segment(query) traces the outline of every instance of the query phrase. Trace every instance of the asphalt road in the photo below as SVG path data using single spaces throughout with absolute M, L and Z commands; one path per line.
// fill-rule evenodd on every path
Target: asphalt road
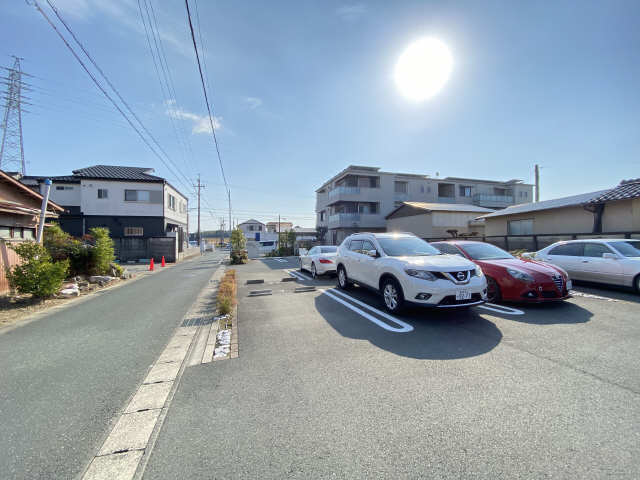
M 581 288 L 577 290 L 600 298 L 578 296 L 562 304 L 516 307 L 523 315 L 474 308 L 467 311 L 410 311 L 398 319 L 410 326 L 402 333 L 382 328 L 394 322 L 363 306 L 380 307 L 379 298 L 358 288 L 349 293 L 352 299 L 319 290 L 296 294 L 294 288 L 304 284 L 330 289 L 335 280 L 281 282 L 295 264 L 269 259 L 239 267 L 239 358 L 186 369 L 147 465 L 144 479 L 280 478 L 561 478 L 565 479 L 640 478 L 640 296 L 613 290 Z M 248 297 L 250 290 L 272 289 L 272 295 Z M 265 279 L 263 285 L 245 285 L 249 279 Z M 330 296 L 342 298 L 350 308 Z
M 141 382 L 200 291 L 218 266 L 219 253 L 212 253 L 186 262 L 115 289 L 103 292 L 96 297 L 0 334 L 0 466 L 0 479 L 44 479 L 73 478 L 82 472 L 97 451 L 111 427 L 111 423 Z

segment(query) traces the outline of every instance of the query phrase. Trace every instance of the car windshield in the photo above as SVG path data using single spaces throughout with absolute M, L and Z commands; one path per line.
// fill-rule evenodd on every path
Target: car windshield
M 321 253 L 325 254 L 328 253 L 334 253 L 337 251 L 337 247 L 331 246 L 327 247 L 321 247 L 320 252 Z
M 625 241 L 613 242 L 609 245 L 611 245 L 621 254 L 626 257 L 640 257 L 640 241 L 631 240 L 629 241 Z
M 461 246 L 464 250 L 472 259 L 477 260 L 509 259 L 514 258 L 511 254 L 493 245 L 485 243 L 479 243 L 477 244 L 468 244 Z
M 419 238 L 405 236 L 407 237 L 379 237 L 378 240 L 385 253 L 390 256 L 417 256 L 438 255 L 441 253 L 425 241 Z

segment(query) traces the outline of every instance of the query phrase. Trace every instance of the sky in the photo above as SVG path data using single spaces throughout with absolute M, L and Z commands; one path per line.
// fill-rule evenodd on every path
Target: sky
M 503 180 L 518 178 L 533 184 L 533 164 L 541 165 L 541 200 L 610 188 L 622 179 L 640 177 L 640 15 L 640 3 L 634 0 L 529 2 L 485 1 L 401 1 L 387 2 L 198 0 L 205 70 L 223 165 L 230 186 L 234 221 L 254 218 L 266 222 L 282 218 L 301 226 L 315 226 L 315 189 L 350 164 L 377 166 L 386 171 Z M 174 174 L 155 156 L 101 93 L 37 10 L 22 0 L 0 4 L 0 65 L 11 66 L 13 54 L 24 58 L 22 66 L 33 89 L 23 121 L 24 147 L 28 175 L 62 175 L 97 163 L 151 167 L 194 200 L 186 182 L 200 176 L 204 185 L 202 229 L 218 228 L 222 217 L 228 218 L 226 193 L 214 147 L 183 0 L 146 0 L 153 8 L 173 88 L 167 93 L 156 74 L 137 0 L 51 0 L 67 23 L 181 172 Z M 410 43 L 424 37 L 435 37 L 448 46 L 453 58 L 452 76 L 436 96 L 422 102 L 409 101 L 397 90 L 392 73 L 399 56 Z M 55 19 L 45 0 L 38 0 L 45 13 Z M 197 0 L 189 0 L 193 15 Z

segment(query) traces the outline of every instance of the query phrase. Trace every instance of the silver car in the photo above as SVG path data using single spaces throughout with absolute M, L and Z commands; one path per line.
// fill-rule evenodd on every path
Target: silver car
M 634 287 L 640 294 L 640 240 L 632 239 L 586 239 L 558 242 L 553 244 L 535 253 L 535 259 L 559 266 L 566 270 L 572 279 L 615 285 Z

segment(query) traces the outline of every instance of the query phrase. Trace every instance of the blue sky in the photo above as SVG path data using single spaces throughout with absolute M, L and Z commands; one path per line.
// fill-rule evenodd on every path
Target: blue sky
M 231 188 L 235 219 L 274 220 L 278 214 L 302 226 L 314 225 L 315 188 L 349 164 L 366 164 L 387 170 L 446 176 L 533 180 L 533 164 L 540 163 L 542 200 L 612 187 L 622 179 L 640 176 L 640 33 L 640 1 L 513 2 L 441 1 L 353 2 L 331 1 L 251 2 L 199 0 L 198 5 L 222 157 Z M 204 121 L 205 109 L 182 0 L 152 0 L 176 93 L 175 97 L 163 95 L 155 73 L 136 0 L 52 0 L 106 73 L 187 177 L 202 176 L 207 202 L 214 210 L 203 215 L 203 228 L 217 227 L 219 218 L 226 215 L 226 199 L 211 137 Z M 0 64 L 10 66 L 12 53 L 25 58 L 22 69 L 33 75 L 32 112 L 24 117 L 25 153 L 30 174 L 68 174 L 71 170 L 99 163 L 155 167 L 156 173 L 181 186 L 105 100 L 35 8 L 20 0 L 0 5 Z M 436 97 L 421 103 L 410 102 L 399 94 L 393 80 L 393 67 L 404 47 L 422 36 L 436 37 L 448 45 L 455 61 L 450 80 Z M 178 141 L 167 111 L 171 109 L 180 134 Z M 179 146 L 188 141 L 194 156 Z

